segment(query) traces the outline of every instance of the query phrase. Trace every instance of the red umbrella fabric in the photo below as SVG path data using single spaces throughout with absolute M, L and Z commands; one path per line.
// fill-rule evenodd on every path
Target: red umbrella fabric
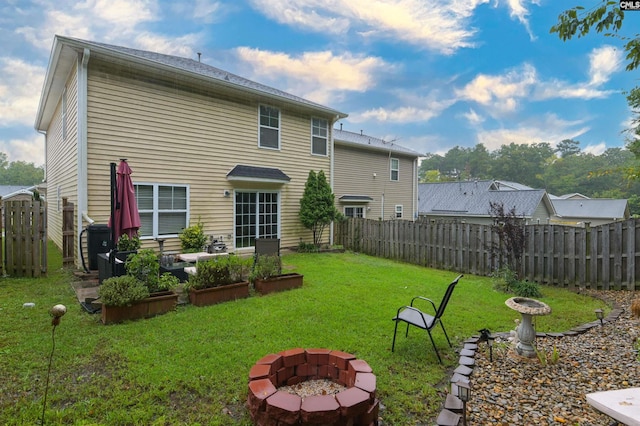
M 132 171 L 126 160 L 122 160 L 117 168 L 116 184 L 114 220 L 115 225 L 113 230 L 114 240 L 116 244 L 121 235 L 126 234 L 130 237 L 134 236 L 140 227 L 140 219 L 135 196 L 135 191 L 131 177 Z

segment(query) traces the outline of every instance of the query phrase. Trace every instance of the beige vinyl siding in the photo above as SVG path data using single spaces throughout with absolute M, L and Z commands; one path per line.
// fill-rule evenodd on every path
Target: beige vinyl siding
M 66 83 L 67 109 L 67 126 L 66 137 L 63 141 L 62 104 L 62 96 L 58 101 L 58 105 L 46 134 L 46 151 L 47 165 L 46 163 L 48 237 L 58 246 L 62 248 L 62 196 L 66 198 L 77 206 L 77 119 L 78 115 L 77 106 L 77 72 L 74 67 Z M 77 243 L 74 241 L 74 249 L 77 255 Z M 58 197 L 58 188 L 60 188 L 60 197 Z M 74 235 L 78 235 L 77 228 Z
M 89 64 L 88 95 L 88 137 L 89 211 L 93 218 L 105 224 L 110 212 L 109 199 L 109 163 L 126 156 L 132 169 L 134 183 L 163 183 L 188 185 L 190 192 L 189 206 L 191 223 L 201 220 L 207 234 L 224 237 L 231 249 L 233 244 L 226 236 L 233 235 L 234 197 L 223 197 L 224 189 L 233 192 L 234 188 L 263 189 L 266 185 L 255 183 L 234 183 L 226 180 L 226 174 L 237 164 L 279 168 L 291 178 L 291 182 L 283 185 L 267 185 L 268 190 L 279 190 L 281 194 L 281 228 L 282 246 L 296 246 L 300 238 L 311 234 L 301 228 L 298 217 L 299 203 L 309 169 L 329 171 L 329 158 L 310 156 L 310 117 L 281 107 L 281 150 L 258 149 L 258 102 L 247 99 L 216 95 L 215 91 L 200 91 L 184 86 L 179 87 L 170 82 L 149 82 L 123 75 L 103 63 L 95 61 Z M 179 241 L 176 237 L 165 244 L 166 250 L 179 250 Z M 145 245 L 156 248 L 156 242 L 147 241 Z
M 334 174 L 334 193 L 336 197 L 336 205 L 342 213 L 344 206 L 365 206 L 365 217 L 372 219 L 382 218 L 387 219 L 395 218 L 395 205 L 403 205 L 403 219 L 413 220 L 413 210 L 415 206 L 413 201 L 414 187 L 413 179 L 414 173 L 414 158 L 392 154 L 391 157 L 399 159 L 399 181 L 390 181 L 390 158 L 389 153 L 351 146 L 344 145 L 336 142 L 335 147 Z M 339 198 L 343 195 L 366 195 L 374 199 L 367 203 L 360 203 L 340 202 Z
M 547 224 L 551 215 L 547 207 L 544 202 L 540 202 L 535 210 L 531 219 L 529 223 L 532 224 Z

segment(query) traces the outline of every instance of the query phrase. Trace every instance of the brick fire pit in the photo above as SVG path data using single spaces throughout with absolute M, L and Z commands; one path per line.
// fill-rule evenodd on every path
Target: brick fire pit
M 368 364 L 347 353 L 325 349 L 306 349 L 296 348 L 268 355 L 259 360 L 250 370 L 247 402 L 254 424 L 259 426 L 294 425 L 333 425 L 374 426 L 378 424 L 379 402 L 376 397 L 376 378 Z M 348 388 L 334 395 L 316 395 L 303 398 L 278 389 L 279 387 L 295 385 L 305 381 L 327 379 Z

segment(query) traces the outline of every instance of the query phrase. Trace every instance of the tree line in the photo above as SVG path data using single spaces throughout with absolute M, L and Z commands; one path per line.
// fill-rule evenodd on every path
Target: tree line
M 0 152 L 0 185 L 20 185 L 29 186 L 38 184 L 42 182 L 44 178 L 44 167 L 40 166 L 35 166 L 34 163 L 29 163 L 21 161 L 8 162 L 8 157 L 6 153 Z
M 628 199 L 631 214 L 640 214 L 640 180 L 633 179 L 633 170 L 638 170 L 636 157 L 633 152 L 622 148 L 609 148 L 600 155 L 583 152 L 579 146 L 580 142 L 572 140 L 562 140 L 555 148 L 549 143 L 517 144 L 503 145 L 497 150 L 490 153 L 482 143 L 470 148 L 456 146 L 443 155 L 428 154 L 421 163 L 419 173 L 420 182 L 429 182 L 482 179 L 491 179 L 515 182 L 537 189 L 544 189 L 550 194 L 558 196 L 574 193 L 579 193 L 592 198 L 605 198 Z

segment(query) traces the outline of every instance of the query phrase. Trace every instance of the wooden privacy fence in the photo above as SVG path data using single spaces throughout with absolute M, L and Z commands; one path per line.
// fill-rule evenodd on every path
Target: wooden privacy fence
M 29 200 L 27 201 L 8 201 L 4 203 L 5 249 L 5 268 L 8 275 L 16 277 L 39 277 L 46 274 L 47 268 L 47 240 L 46 213 L 45 202 Z
M 599 289 L 640 289 L 640 260 L 637 248 L 640 244 L 640 221 L 635 219 L 594 227 L 581 228 L 557 225 L 525 225 L 526 242 L 522 262 L 522 277 L 530 281 L 574 289 L 578 288 Z M 498 234 L 488 225 L 448 222 L 383 221 L 358 218 L 351 218 L 334 226 L 334 241 L 348 249 L 368 254 L 444 270 L 488 276 L 503 264 L 503 258 L 493 256 L 491 248 L 493 244 L 499 244 Z

